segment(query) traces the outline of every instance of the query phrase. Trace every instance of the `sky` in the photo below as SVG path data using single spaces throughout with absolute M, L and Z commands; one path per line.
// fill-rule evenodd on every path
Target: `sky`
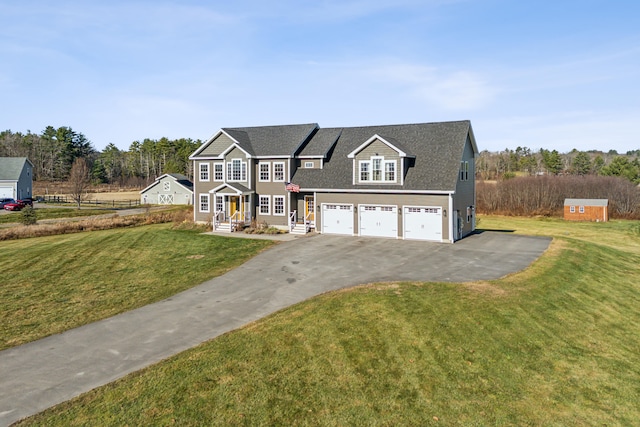
M 533 149 L 625 151 L 640 149 L 640 3 L 636 0 L 535 0 L 282 0 L 184 1 L 140 0 L 2 0 L 0 8 L 0 130 L 40 133 L 48 126 L 68 126 L 85 135 L 99 151 L 110 143 L 126 151 L 132 142 L 163 137 L 206 140 L 222 127 L 234 127 L 318 123 L 321 128 L 470 120 L 479 149 L 493 151 L 526 147 Z

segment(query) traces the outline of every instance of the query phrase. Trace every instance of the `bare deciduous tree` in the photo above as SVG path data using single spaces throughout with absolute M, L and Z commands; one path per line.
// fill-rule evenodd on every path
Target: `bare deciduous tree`
M 72 166 L 69 177 L 69 183 L 71 187 L 71 197 L 77 204 L 78 209 L 80 210 L 81 202 L 89 199 L 89 195 L 87 191 L 90 186 L 90 171 L 86 161 L 83 157 L 75 159 L 75 160 Z

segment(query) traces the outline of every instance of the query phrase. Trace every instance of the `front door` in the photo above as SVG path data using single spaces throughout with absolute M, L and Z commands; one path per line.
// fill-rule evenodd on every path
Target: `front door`
M 312 196 L 306 196 L 304 197 L 305 207 L 305 218 L 309 218 L 307 219 L 313 224 L 315 224 L 314 203 L 314 197 Z
M 230 196 L 229 199 L 229 215 L 230 217 L 234 215 L 239 209 L 239 197 L 237 196 Z

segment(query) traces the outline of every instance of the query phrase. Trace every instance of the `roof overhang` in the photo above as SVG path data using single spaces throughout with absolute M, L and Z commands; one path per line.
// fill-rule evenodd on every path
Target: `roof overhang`
M 168 177 L 172 179 L 177 185 L 179 185 L 186 190 L 192 193 L 193 193 L 193 189 L 186 187 L 180 183 L 178 179 L 175 178 L 175 177 L 168 173 L 166 173 L 156 178 L 154 182 L 139 192 L 141 194 L 152 188 L 158 184 L 163 178 Z
M 238 195 L 250 194 L 254 193 L 254 191 L 242 185 L 234 183 L 224 183 L 210 190 L 209 189 L 209 193 L 215 193 L 219 192 L 224 189 L 229 189 L 233 192 Z
M 408 154 L 391 143 L 384 138 L 377 134 L 375 134 L 357 148 L 347 155 L 348 158 L 353 158 L 361 151 L 372 143 L 373 141 L 378 140 L 380 141 L 398 153 L 400 157 L 415 157 L 413 156 L 409 156 Z
M 210 159 L 223 158 L 225 154 L 229 152 L 233 147 L 237 147 L 247 155 L 247 159 L 253 157 L 246 150 L 241 147 L 239 142 L 223 129 L 221 129 L 213 135 L 204 143 L 190 156 L 189 155 L 189 160 L 207 159 L 210 158 Z M 221 135 L 222 133 L 234 142 L 218 156 L 211 156 L 201 158 L 197 156 L 212 142 Z

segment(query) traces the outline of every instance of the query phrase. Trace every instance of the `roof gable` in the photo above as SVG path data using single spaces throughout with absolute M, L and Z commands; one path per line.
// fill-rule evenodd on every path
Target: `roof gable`
M 33 166 L 31 162 L 25 157 L 0 157 L 0 180 L 11 181 L 18 181 L 27 162 L 32 166 Z
M 220 157 L 222 152 L 229 150 L 229 144 L 224 151 L 219 147 L 211 152 L 209 148 L 215 141 L 223 136 L 227 137 L 232 144 L 238 147 L 246 153 L 248 157 L 293 157 L 296 153 L 318 128 L 317 123 L 310 124 L 255 127 L 231 128 L 224 128 L 220 130 L 190 156 L 190 160 L 199 157 Z
M 392 138 L 384 138 L 377 134 L 372 136 L 358 147 L 347 155 L 348 158 L 355 158 L 356 155 L 375 141 L 379 141 L 386 145 L 393 150 L 397 152 L 400 157 L 410 157 L 407 153 L 398 147 L 397 145 L 401 145 L 396 141 L 394 139 L 395 145 L 391 142 Z
M 156 178 L 154 182 L 139 192 L 142 193 L 141 194 L 151 189 L 157 185 L 165 179 L 169 179 L 174 181 L 181 186 L 190 192 L 193 192 L 193 183 L 185 176 L 181 174 L 173 173 L 166 173 Z
M 329 157 L 324 163 L 320 174 L 311 169 L 298 169 L 291 179 L 305 189 L 404 190 L 409 191 L 413 190 L 441 192 L 455 192 L 459 173 L 459 166 L 468 140 L 470 140 L 474 155 L 478 153 L 469 121 L 457 121 L 415 124 L 344 128 Z M 407 155 L 405 161 L 409 164 L 402 184 L 353 184 L 354 160 L 348 156 L 363 149 L 363 141 L 370 142 L 372 135 L 377 135 Z

